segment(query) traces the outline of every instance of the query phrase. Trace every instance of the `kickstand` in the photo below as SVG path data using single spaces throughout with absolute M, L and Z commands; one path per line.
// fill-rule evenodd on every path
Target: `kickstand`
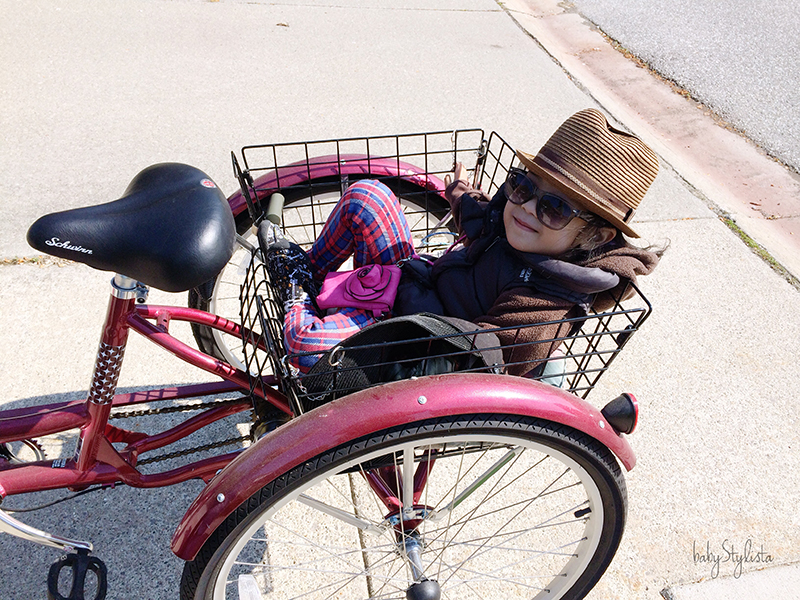
M 48 600 L 104 600 L 107 592 L 107 570 L 105 564 L 98 557 L 90 557 L 88 550 L 79 548 L 75 553 L 67 554 L 53 564 L 50 568 L 48 576 Z M 58 589 L 59 579 L 61 571 L 66 568 L 72 570 L 72 582 L 68 597 L 61 595 Z M 96 582 L 96 594 L 92 597 L 86 597 L 84 593 L 86 589 L 86 576 L 89 571 L 95 574 Z

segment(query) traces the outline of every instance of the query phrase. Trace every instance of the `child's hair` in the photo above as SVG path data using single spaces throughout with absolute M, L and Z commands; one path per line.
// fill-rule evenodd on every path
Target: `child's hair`
M 641 248 L 628 241 L 624 234 L 606 220 L 592 213 L 584 212 L 580 217 L 588 224 L 580 230 L 575 239 L 575 245 L 556 258 L 569 262 L 576 263 L 587 262 L 604 253 L 617 248 Z M 615 237 L 604 243 L 600 234 L 602 228 L 610 228 L 616 231 Z M 661 257 L 668 247 L 668 243 L 662 246 L 648 246 L 642 249 L 652 252 Z

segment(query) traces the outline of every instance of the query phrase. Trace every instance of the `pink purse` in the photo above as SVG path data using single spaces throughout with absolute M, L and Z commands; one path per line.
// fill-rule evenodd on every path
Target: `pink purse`
M 321 309 L 353 307 L 372 311 L 375 317 L 389 313 L 395 300 L 401 275 L 400 267 L 393 265 L 383 265 L 373 264 L 351 271 L 329 273 L 325 278 L 322 288 L 317 297 L 317 304 Z

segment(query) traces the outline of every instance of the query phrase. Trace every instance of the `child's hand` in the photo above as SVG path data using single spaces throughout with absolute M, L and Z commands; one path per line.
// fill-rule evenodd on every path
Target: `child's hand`
M 457 163 L 456 164 L 453 176 L 449 174 L 445 176 L 445 183 L 448 187 L 453 181 L 461 180 L 469 183 L 468 178 L 468 172 L 466 168 L 461 162 Z

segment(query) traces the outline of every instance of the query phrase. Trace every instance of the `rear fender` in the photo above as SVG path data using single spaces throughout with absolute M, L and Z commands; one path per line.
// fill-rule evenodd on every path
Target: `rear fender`
M 273 479 L 317 455 L 347 442 L 387 428 L 426 419 L 473 413 L 490 413 L 529 416 L 563 424 L 590 435 L 609 448 L 629 471 L 635 464 L 635 457 L 626 439 L 613 430 L 597 408 L 569 393 L 539 382 L 512 376 L 478 374 L 449 374 L 390 383 L 358 392 L 310 411 L 273 431 L 237 457 L 214 478 L 189 508 L 173 536 L 171 547 L 176 556 L 191 561 L 212 533 L 236 508 Z
M 319 178 L 349 176 L 398 177 L 423 189 L 437 192 L 443 197 L 445 184 L 439 177 L 428 174 L 422 169 L 409 163 L 387 158 L 377 158 L 359 154 L 355 155 L 330 155 L 311 158 L 307 161 L 301 161 L 273 169 L 254 180 L 253 186 L 259 198 L 267 197 L 278 190 Z M 235 217 L 246 210 L 246 201 L 241 191 L 237 191 L 228 198 L 228 202 Z

